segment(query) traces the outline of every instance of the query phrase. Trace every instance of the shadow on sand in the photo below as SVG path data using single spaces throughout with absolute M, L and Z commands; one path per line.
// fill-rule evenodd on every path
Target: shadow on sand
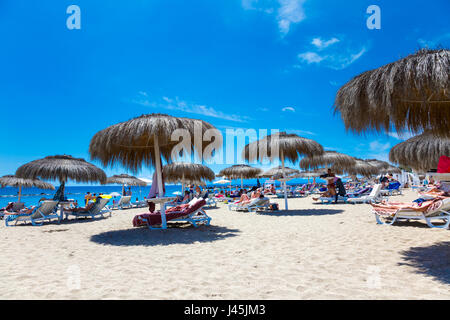
M 402 258 L 406 261 L 398 264 L 401 265 L 407 265 L 416 268 L 418 273 L 430 276 L 436 280 L 446 284 L 450 284 L 450 241 L 447 241 L 424 247 L 413 247 L 402 252 Z
M 296 210 L 292 210 L 268 211 L 264 211 L 258 212 L 258 214 L 272 216 L 313 216 L 332 215 L 339 214 L 343 212 L 344 212 L 344 210 L 338 209 L 328 209 L 324 208 L 322 209 L 314 209 Z
M 158 245 L 183 244 L 191 244 L 197 242 L 210 242 L 224 239 L 236 236 L 240 230 L 217 226 L 202 226 L 195 228 L 189 224 L 178 224 L 170 224 L 167 230 L 150 230 L 145 227 L 125 229 L 105 232 L 92 236 L 90 240 L 98 244 L 118 246 L 151 246 Z

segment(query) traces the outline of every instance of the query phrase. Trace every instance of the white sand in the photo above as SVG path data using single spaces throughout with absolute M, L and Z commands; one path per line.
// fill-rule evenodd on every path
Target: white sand
M 230 212 L 225 205 L 207 211 L 212 218 L 211 226 L 174 228 L 163 231 L 132 227 L 132 217 L 146 209 L 114 211 L 111 218 L 94 220 L 90 219 L 50 224 L 39 227 L 27 226 L 5 227 L 2 220 L 0 228 L 0 299 L 450 299 L 450 243 L 448 230 L 432 229 L 420 222 L 402 223 L 392 226 L 377 226 L 369 205 L 316 204 L 309 198 L 289 199 L 290 211 L 264 214 Z M 414 199 L 416 195 L 410 192 L 406 195 L 391 198 L 402 201 Z M 283 207 L 283 199 L 272 199 Z

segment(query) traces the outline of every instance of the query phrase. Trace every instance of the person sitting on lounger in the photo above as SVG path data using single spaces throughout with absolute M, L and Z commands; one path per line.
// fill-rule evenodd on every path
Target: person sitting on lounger
M 334 177 L 328 177 L 327 180 L 328 184 L 327 185 L 327 190 L 319 195 L 321 196 L 313 198 L 313 200 L 317 201 L 318 199 L 319 201 L 320 197 L 328 198 L 335 197 L 337 193 L 334 181 Z
M 261 190 L 259 189 L 257 189 L 251 193 L 250 201 L 251 200 L 257 198 L 259 198 L 261 194 Z

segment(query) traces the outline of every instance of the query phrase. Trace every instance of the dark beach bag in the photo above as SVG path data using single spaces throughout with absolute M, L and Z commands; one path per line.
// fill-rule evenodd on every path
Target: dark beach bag
M 279 209 L 279 208 L 277 203 L 271 203 L 269 206 L 269 210 L 276 211 L 280 210 Z

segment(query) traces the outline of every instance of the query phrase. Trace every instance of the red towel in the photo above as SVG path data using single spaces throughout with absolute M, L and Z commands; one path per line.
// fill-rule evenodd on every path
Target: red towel
M 450 158 L 444 155 L 440 157 L 438 164 L 437 173 L 450 173 Z

